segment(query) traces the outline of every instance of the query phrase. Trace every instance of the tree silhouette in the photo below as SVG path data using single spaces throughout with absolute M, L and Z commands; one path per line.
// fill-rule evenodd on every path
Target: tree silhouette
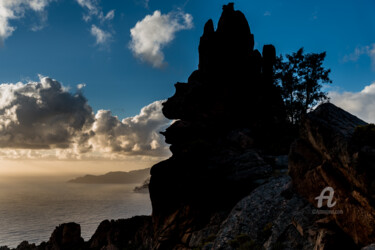
M 332 83 L 329 77 L 330 69 L 326 69 L 322 66 L 327 52 L 317 53 L 312 53 L 304 54 L 303 48 L 301 48 L 296 52 L 292 53 L 291 55 L 287 54 L 285 61 L 282 55 L 277 58 L 275 66 L 275 84 L 280 87 L 281 93 L 285 103 L 287 114 L 292 124 L 298 124 L 302 116 L 306 113 L 319 102 L 328 99 L 327 94 L 321 90 L 323 83 Z

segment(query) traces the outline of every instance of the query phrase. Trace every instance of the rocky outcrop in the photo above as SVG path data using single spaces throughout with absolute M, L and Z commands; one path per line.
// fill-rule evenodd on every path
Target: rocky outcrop
M 79 224 L 72 222 L 68 223 L 64 223 L 56 227 L 51 236 L 48 242 L 43 242 L 39 245 L 25 241 L 22 242 L 15 248 L 12 250 L 79 250 L 86 249 L 84 241 L 81 235 L 81 229 Z M 11 250 L 7 247 L 0 247 L 1 250 Z
M 72 222 L 70 223 L 66 223 L 62 224 L 55 229 L 51 236 L 49 241 L 46 246 L 46 249 L 55 250 L 78 250 L 83 248 L 84 246 L 84 241 L 82 237 L 81 236 L 81 229 L 79 224 Z
M 372 140 L 368 140 L 375 135 L 374 131 L 368 130 L 365 122 L 330 103 L 319 106 L 315 111 L 308 114 L 301 130 L 301 137 L 293 144 L 289 156 L 289 171 L 296 190 L 312 204 L 319 207 L 318 198 L 325 187 L 331 187 L 334 194 L 332 201 L 324 198 L 321 209 L 326 210 L 330 213 L 329 219 L 343 231 L 350 236 L 357 245 L 362 246 L 375 242 L 375 211 L 374 207 L 375 165 L 375 148 Z M 327 197 L 330 193 L 324 193 Z
M 153 236 L 151 221 L 151 216 L 136 216 L 129 219 L 109 220 L 102 221 L 94 234 L 87 244 L 87 249 L 107 250 L 120 249 L 151 249 L 152 245 L 152 234 Z
M 29 243 L 28 241 L 24 241 L 20 243 L 15 250 L 34 250 L 45 249 L 37 246 L 35 246 L 37 245 L 33 243 Z M 2 246 L 1 245 L 0 250 L 9 250 L 11 249 L 6 246 Z
M 220 229 L 214 240 L 210 243 L 206 243 L 205 249 L 224 249 L 228 250 L 241 249 L 331 249 L 359 249 L 348 236 L 328 220 L 325 215 L 321 215 L 314 213 L 314 207 L 296 193 L 293 188 L 290 177 L 286 175 L 282 175 L 255 189 L 251 194 L 240 201 L 233 209 L 225 221 L 221 224 Z
M 218 221 L 222 221 L 235 204 L 255 188 L 266 181 L 272 174 L 274 162 L 267 155 L 281 154 L 288 151 L 282 132 L 285 127 L 286 119 L 283 102 L 277 88 L 273 84 L 273 66 L 276 54 L 275 48 L 271 45 L 264 46 L 262 53 L 254 49 L 254 37 L 244 16 L 240 11 L 235 11 L 233 4 L 223 6 L 223 12 L 215 31 L 212 20 L 206 23 L 199 47 L 199 67 L 190 76 L 187 83 L 176 83 L 176 93 L 163 104 L 163 113 L 167 118 L 176 120 L 164 133 L 167 143 L 171 144 L 172 158 L 152 166 L 149 190 L 152 203 L 155 238 L 155 249 L 188 248 L 191 240 L 196 241 L 195 233 L 204 228 L 218 228 Z
M 149 186 L 150 178 L 148 178 L 141 184 L 143 185 L 137 186 L 133 189 L 134 192 L 141 193 L 148 193 L 149 189 Z
M 107 220 L 101 222 L 95 233 L 88 242 L 85 242 L 81 236 L 81 232 L 80 225 L 75 223 L 65 223 L 58 226 L 53 232 L 48 242 L 43 242 L 39 245 L 25 241 L 18 245 L 14 250 L 89 250 L 108 250 L 131 249 L 152 249 L 152 223 L 151 216 L 136 216 L 129 219 Z M 10 250 L 7 246 L 2 246 L 0 250 Z

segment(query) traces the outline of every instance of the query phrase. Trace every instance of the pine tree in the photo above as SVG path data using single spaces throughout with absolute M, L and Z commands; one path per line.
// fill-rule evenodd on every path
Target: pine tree
M 326 56 L 326 52 L 304 54 L 303 47 L 296 52 L 292 53 L 291 55 L 287 54 L 285 61 L 282 55 L 279 56 L 275 65 L 275 84 L 280 87 L 281 93 L 286 106 L 287 114 L 292 124 L 298 124 L 304 114 L 305 114 L 318 103 L 328 99 L 327 94 L 321 90 L 323 83 L 330 83 L 332 82 L 329 77 L 330 69 L 325 69 L 323 66 L 323 62 Z

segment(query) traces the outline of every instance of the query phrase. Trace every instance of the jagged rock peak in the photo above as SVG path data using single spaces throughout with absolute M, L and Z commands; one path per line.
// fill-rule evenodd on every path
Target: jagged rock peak
M 237 10 L 235 12 L 234 7 L 234 3 L 228 3 L 228 5 L 224 5 L 222 14 L 219 20 L 218 25 L 217 32 L 220 33 L 237 34 L 241 34 L 246 35 L 246 38 L 251 38 L 249 35 L 251 34 L 249 25 L 246 19 L 246 18 L 242 12 Z M 251 41 L 250 39 L 249 42 Z
M 78 249 L 76 250 L 81 249 L 84 247 L 84 241 L 82 237 L 81 236 L 81 229 L 79 224 L 72 222 L 68 223 L 64 223 L 55 228 L 50 238 L 49 242 L 47 242 L 47 246 L 49 246 L 45 249 L 62 249 L 60 250 L 71 249 L 73 250 Z
M 276 48 L 272 45 L 264 45 L 262 54 L 257 50 L 253 50 L 254 44 L 254 38 L 250 31 L 248 23 L 243 13 L 234 9 L 234 5 L 231 3 L 224 6 L 216 31 L 212 19 L 208 20 L 205 25 L 203 34 L 200 39 L 199 50 L 199 62 L 198 69 L 191 74 L 187 83 L 176 83 L 176 94 L 168 99 L 163 105 L 163 114 L 170 119 L 179 119 L 187 121 L 209 121 L 226 126 L 225 121 L 230 121 L 229 126 L 233 126 L 233 117 L 236 117 L 235 126 L 240 127 L 253 126 L 262 127 L 266 124 L 275 124 L 270 119 L 275 116 L 279 123 L 285 121 L 284 107 L 280 93 L 273 83 L 273 68 L 276 58 Z M 243 113 L 252 114 L 244 118 Z M 257 119 L 262 122 L 254 121 Z
M 214 25 L 212 19 L 209 19 L 206 23 L 204 27 L 204 31 L 203 36 L 206 36 L 215 32 L 214 27 Z
M 274 46 L 272 45 L 264 45 L 262 50 L 263 62 L 262 72 L 265 74 L 263 75 L 272 76 L 273 68 L 274 63 L 275 65 L 276 59 L 276 50 Z M 272 82 L 272 79 L 271 80 Z
M 215 32 L 213 22 L 211 19 L 207 21 L 204 28 L 204 32 L 201 38 L 199 49 L 200 56 L 199 69 L 207 71 L 211 69 L 218 69 L 222 64 L 222 68 L 238 68 L 240 64 L 248 65 L 249 61 L 249 57 L 254 48 L 254 37 L 250 31 L 249 25 L 243 13 L 237 10 L 235 12 L 233 3 L 229 3 L 228 5 L 224 5 L 222 14 L 219 20 L 217 29 Z

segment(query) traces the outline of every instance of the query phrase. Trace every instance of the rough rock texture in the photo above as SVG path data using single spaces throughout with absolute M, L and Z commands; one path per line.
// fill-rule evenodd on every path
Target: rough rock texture
M 225 221 L 221 224 L 220 229 L 215 239 L 211 244 L 212 249 L 237 249 L 241 247 L 245 249 L 330 249 L 358 249 L 351 240 L 341 230 L 337 228 L 324 216 L 313 213 L 314 207 L 294 192 L 290 177 L 286 175 L 282 175 L 255 189 L 251 194 L 240 201 L 233 209 Z
M 273 66 L 276 54 L 275 49 L 272 45 L 264 45 L 262 54 L 254 48 L 254 37 L 244 16 L 240 11 L 235 11 L 232 4 L 223 6 L 223 12 L 215 32 L 212 19 L 206 23 L 199 47 L 199 68 L 190 75 L 187 83 L 176 83 L 176 93 L 163 104 L 163 113 L 168 118 L 177 120 L 164 133 L 167 143 L 171 144 L 172 158 L 152 166 L 149 190 L 153 208 L 153 219 L 155 235 L 155 248 L 166 249 L 189 247 L 189 242 L 198 240 L 193 237 L 194 233 L 205 227 L 217 228 L 217 222 L 223 219 L 236 203 L 253 189 L 267 180 L 272 173 L 272 157 L 266 157 L 267 154 L 280 154 L 288 152 L 282 137 L 286 121 L 284 106 L 279 91 L 273 84 Z
M 371 132 L 360 134 L 356 126 L 367 124 L 363 121 L 332 104 L 327 103 L 320 106 L 314 111 L 308 114 L 303 124 L 301 132 L 301 138 L 296 141 L 292 147 L 289 156 L 289 171 L 297 191 L 314 206 L 318 206 L 316 198 L 325 187 L 332 187 L 334 191 L 334 198 L 335 206 L 330 208 L 326 206 L 327 200 L 324 201 L 322 209 L 342 211 L 331 215 L 331 219 L 360 246 L 365 246 L 375 241 L 375 220 L 374 197 L 375 147 L 366 142 L 367 137 L 375 134 Z

